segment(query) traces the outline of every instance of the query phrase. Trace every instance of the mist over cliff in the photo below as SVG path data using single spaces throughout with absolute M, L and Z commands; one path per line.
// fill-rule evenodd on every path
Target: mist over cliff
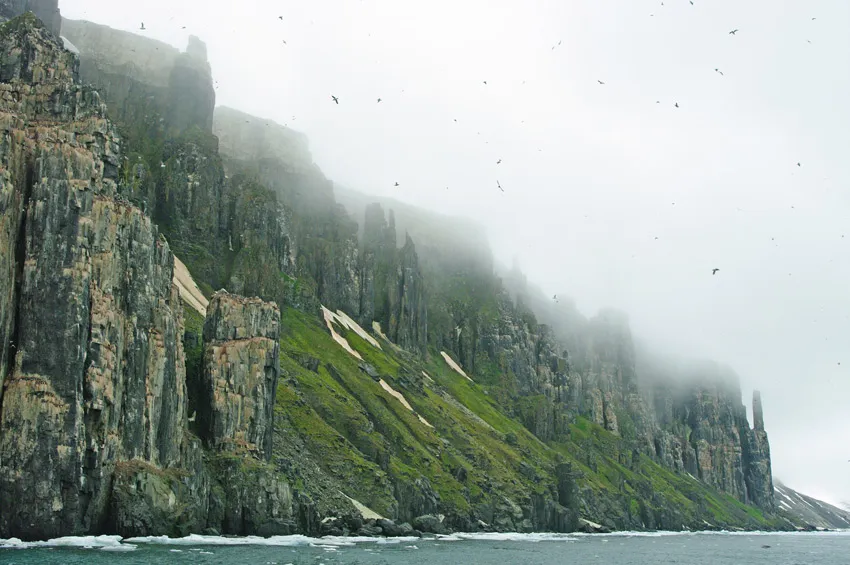
M 472 206 L 455 197 L 457 186 L 428 190 L 430 205 L 421 207 L 404 179 L 394 180 L 394 197 L 347 189 L 330 180 L 312 139 L 277 120 L 217 105 L 218 66 L 209 62 L 216 49 L 190 34 L 182 50 L 142 36 L 154 23 L 134 34 L 86 21 L 61 20 L 61 34 L 35 17 L 51 3 L 14 7 L 0 33 L 5 53 L 0 112 L 6 144 L 0 145 L 4 265 L 0 418 L 0 534 L 30 538 L 114 531 L 127 535 L 209 532 L 234 534 L 319 533 L 401 534 L 414 532 L 720 528 L 796 528 L 812 522 L 777 503 L 766 417 L 773 410 L 770 395 L 749 392 L 734 369 L 634 323 L 630 309 L 580 307 L 588 266 L 573 260 L 575 248 L 598 249 L 599 240 L 570 241 L 572 222 L 541 234 L 545 212 L 563 201 L 529 193 L 511 222 L 462 218 L 490 208 L 491 196 Z M 545 268 L 526 275 L 527 258 L 542 255 L 570 277 L 545 277 Z M 536 233 L 535 248 L 506 260 L 506 235 L 520 241 Z M 618 262 L 602 255 L 592 264 L 601 286 Z M 702 273 L 707 280 L 726 275 L 726 267 Z M 538 215 L 521 211 L 532 203 Z

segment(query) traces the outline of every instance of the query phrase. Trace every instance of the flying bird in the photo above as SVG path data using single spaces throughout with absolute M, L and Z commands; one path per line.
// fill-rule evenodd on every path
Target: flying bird
M 381 103 L 382 101 L 381 97 L 380 99 L 379 97 L 377 100 L 377 103 Z
M 395 182 L 394 186 L 397 187 L 398 187 L 401 185 L 397 182 Z
M 283 20 L 283 16 L 279 16 L 278 19 L 282 21 Z
M 600 80 L 597 80 L 597 81 L 600 85 L 604 85 L 606 83 Z
M 797 164 L 798 167 L 801 167 L 801 163 L 799 161 Z
M 733 29 L 735 30 L 730 31 L 729 34 L 732 35 L 736 35 L 739 30 L 737 29 Z
M 714 275 L 718 272 L 719 272 L 720 269 L 719 268 L 716 268 L 712 269 L 712 275 Z
M 503 188 L 502 188 L 500 183 L 497 179 L 497 185 L 499 189 L 503 192 L 505 192 Z
M 144 22 L 142 22 L 140 28 L 140 30 L 146 30 Z
M 339 104 L 339 101 L 337 97 L 332 95 L 331 97 L 334 103 Z
M 725 74 L 717 68 L 713 69 L 722 76 Z
M 486 80 L 482 82 L 484 83 L 482 84 L 487 85 L 487 81 Z
M 500 159 L 499 159 L 496 164 L 499 165 L 497 164 L 501 164 L 502 160 Z
M 679 104 L 677 103 L 675 103 L 675 107 L 678 108 L 679 108 Z

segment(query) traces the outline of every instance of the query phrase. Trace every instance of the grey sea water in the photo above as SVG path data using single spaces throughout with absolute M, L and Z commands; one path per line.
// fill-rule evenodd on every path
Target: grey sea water
M 31 544 L 13 540 L 0 540 L 0 563 L 17 564 L 119 565 L 248 564 L 264 565 L 437 564 L 488 565 L 492 564 L 553 565 L 557 564 L 606 565 L 690 564 L 721 565 L 850 565 L 850 532 L 764 534 L 740 533 L 660 533 L 598 535 L 510 534 L 441 536 L 423 539 L 329 538 L 316 539 L 299 536 L 268 538 L 227 538 L 196 536 L 181 539 L 97 537 L 67 538 Z

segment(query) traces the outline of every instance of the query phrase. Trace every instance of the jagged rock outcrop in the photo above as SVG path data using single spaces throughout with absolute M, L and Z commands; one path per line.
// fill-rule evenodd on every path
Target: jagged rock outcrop
M 101 89 L 114 119 L 120 123 L 129 153 L 122 169 L 121 193 L 147 211 L 164 232 L 176 254 L 182 258 L 195 277 L 212 288 L 224 288 L 240 294 L 255 295 L 281 303 L 299 302 L 291 279 L 281 278 L 281 272 L 292 276 L 296 270 L 296 250 L 289 211 L 280 204 L 275 192 L 258 183 L 254 175 L 235 175 L 228 179 L 219 151 L 219 140 L 212 134 L 215 97 L 205 44 L 192 35 L 184 53 L 158 41 L 84 21 L 64 20 L 64 33 L 80 50 L 82 78 Z M 247 136 L 239 136 L 241 144 Z
M 117 198 L 118 140 L 97 92 L 74 83 L 77 59 L 33 17 L 26 14 L 0 27 L 0 45 L 4 59 L 0 88 L 0 206 L 4 240 L 0 246 L 9 288 L 4 289 L 2 346 L 5 374 L 0 423 L 0 537 L 44 538 L 96 530 L 107 516 L 112 471 L 118 462 L 137 459 L 163 468 L 179 462 L 186 401 L 182 345 L 182 307 L 172 283 L 173 258 L 166 243 L 142 211 Z
M 206 370 L 212 402 L 203 408 L 215 453 L 205 454 L 202 443 L 190 433 L 183 338 L 183 305 L 173 279 L 174 257 L 149 216 L 120 196 L 120 142 L 97 92 L 75 82 L 78 60 L 30 14 L 0 26 L 0 237 L 0 346 L 3 394 L 0 400 L 0 537 L 35 539 L 106 532 L 127 535 L 183 535 L 211 528 L 227 534 L 304 532 L 299 515 L 311 520 L 307 506 L 302 508 L 273 466 L 264 462 L 271 454 L 274 392 L 278 373 L 279 312 L 276 306 L 228 295 L 217 295 L 208 310 Z
M 42 21 L 46 29 L 59 38 L 62 20 L 58 4 L 58 0 L 0 0 L 0 23 L 10 20 L 27 12 L 32 12 L 36 17 Z
M 79 50 L 82 80 L 98 88 L 109 106 L 110 116 L 125 127 L 146 129 L 149 136 L 148 142 L 195 128 L 211 133 L 215 103 L 215 93 L 205 44 L 196 36 L 190 36 L 185 52 L 181 52 L 168 44 L 130 33 L 85 21 L 64 19 L 62 23 L 62 34 Z
M 196 127 L 206 132 L 212 132 L 213 118 L 215 107 L 215 92 L 211 78 L 211 69 L 207 59 L 206 45 L 197 37 L 190 35 L 186 51 L 178 56 L 169 78 L 169 112 L 167 116 L 167 124 L 172 130 L 180 132 Z
M 757 506 L 770 510 L 775 509 L 775 491 L 773 483 L 769 441 L 764 426 L 763 411 L 760 391 L 753 391 L 753 426 L 750 430 L 744 421 L 743 431 L 744 436 L 743 453 L 748 500 Z
M 362 325 L 370 328 L 372 321 L 378 321 L 385 335 L 396 344 L 411 351 L 424 352 L 427 346 L 427 315 L 424 283 L 415 246 L 408 234 L 403 247 L 397 249 L 397 238 L 394 216 L 391 210 L 388 222 L 381 205 L 375 204 L 366 208 L 361 258 L 359 266 L 360 284 L 359 318 Z
M 275 394 L 279 373 L 279 351 L 280 311 L 275 304 L 218 292 L 211 298 L 204 328 L 204 359 L 202 381 L 196 389 L 201 392 L 196 402 L 203 437 L 212 446 L 218 448 L 235 445 L 252 451 L 257 450 L 266 461 L 271 457 Z

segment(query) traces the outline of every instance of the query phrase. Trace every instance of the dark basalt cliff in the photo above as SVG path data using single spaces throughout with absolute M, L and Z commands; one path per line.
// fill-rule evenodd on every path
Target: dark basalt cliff
M 116 131 L 97 92 L 76 82 L 78 60 L 30 13 L 0 27 L 0 259 L 3 264 L 0 339 L 2 346 L 0 419 L 0 536 L 33 539 L 116 529 L 129 532 L 174 532 L 178 526 L 198 531 L 210 526 L 226 532 L 231 519 L 235 533 L 246 532 L 244 512 L 257 512 L 257 493 L 247 494 L 250 482 L 234 481 L 243 466 L 208 463 L 188 426 L 183 306 L 173 281 L 174 257 L 149 217 L 121 196 L 121 151 Z M 211 303 L 204 336 L 206 348 L 203 381 L 210 404 L 199 407 L 209 425 L 204 435 L 210 446 L 229 453 L 256 453 L 268 460 L 272 440 L 274 393 L 278 375 L 279 309 L 262 301 L 216 295 Z M 291 513 L 289 493 L 259 461 L 250 475 L 266 485 L 263 511 L 280 506 L 278 522 Z M 193 516 L 176 516 L 175 500 L 200 504 Z
M 760 398 L 754 397 L 754 426 L 747 419 L 737 375 L 713 363 L 676 363 L 636 348 L 626 316 L 609 310 L 587 320 L 566 299 L 553 304 L 515 271 L 498 274 L 473 227 L 389 203 L 372 203 L 346 193 L 340 205 L 333 185 L 312 161 L 305 136 L 276 124 L 215 105 L 204 44 L 193 38 L 186 51 L 86 22 L 63 21 L 62 32 L 80 53 L 77 57 L 30 13 L 2 25 L 0 36 L 0 537 L 38 538 L 98 532 L 128 535 L 350 533 L 401 535 L 417 530 L 557 530 L 609 528 L 791 528 L 795 521 L 775 513 L 770 457 Z M 182 259 L 206 298 L 187 297 L 185 281 L 175 281 L 175 255 Z

